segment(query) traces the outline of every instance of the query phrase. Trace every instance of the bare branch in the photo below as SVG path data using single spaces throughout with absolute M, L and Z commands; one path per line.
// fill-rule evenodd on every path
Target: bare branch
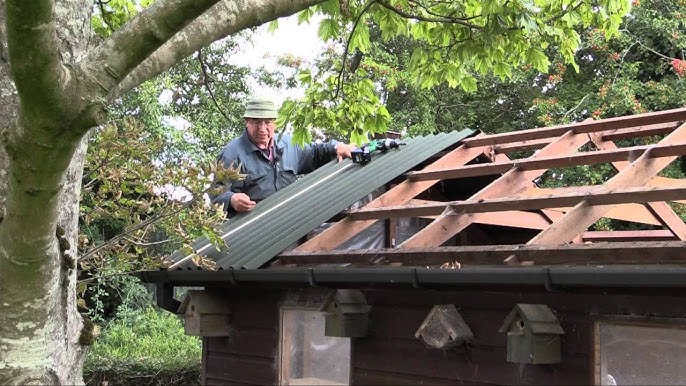
M 209 82 L 211 79 L 207 71 L 207 66 L 202 56 L 202 49 L 197 50 L 197 56 L 203 75 L 203 84 L 205 88 L 210 96 L 218 112 L 229 122 L 229 118 L 227 115 L 219 105 L 210 86 Z

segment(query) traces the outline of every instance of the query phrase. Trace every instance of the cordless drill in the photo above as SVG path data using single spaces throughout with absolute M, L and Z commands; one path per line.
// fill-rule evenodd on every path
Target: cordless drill
M 355 163 L 365 164 L 371 161 L 371 153 L 377 151 L 384 152 L 391 149 L 395 149 L 402 145 L 406 144 L 398 140 L 391 139 L 387 139 L 389 138 L 381 140 L 374 140 L 355 149 L 351 151 L 352 158 L 352 162 Z

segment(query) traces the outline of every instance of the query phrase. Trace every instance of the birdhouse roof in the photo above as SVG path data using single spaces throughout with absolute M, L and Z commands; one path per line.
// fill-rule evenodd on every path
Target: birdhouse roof
M 533 334 L 564 334 L 564 331 L 560 325 L 556 316 L 548 306 L 540 304 L 517 304 L 508 315 L 500 329 L 501 333 L 509 331 L 514 323 L 520 319 L 524 321 L 525 328 L 529 328 Z

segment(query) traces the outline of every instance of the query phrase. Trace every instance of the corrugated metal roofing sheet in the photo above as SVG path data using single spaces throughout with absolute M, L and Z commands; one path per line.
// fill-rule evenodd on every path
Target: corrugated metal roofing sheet
M 374 154 L 372 161 L 365 165 L 355 164 L 348 160 L 339 163 L 334 161 L 309 174 L 260 203 L 249 213 L 233 217 L 221 226 L 219 233 L 228 246 L 228 250 L 218 251 L 205 239 L 199 239 L 193 246 L 194 250 L 212 259 L 222 268 L 258 268 L 313 229 L 388 182 L 442 150 L 473 134 L 471 130 L 458 131 L 404 140 L 407 144 L 396 150 Z M 174 262 L 173 268 L 187 268 L 195 266 L 184 253 L 177 251 L 171 257 Z

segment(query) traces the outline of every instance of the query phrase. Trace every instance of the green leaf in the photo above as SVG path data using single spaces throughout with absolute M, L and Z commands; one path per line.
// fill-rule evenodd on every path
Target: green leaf
M 314 15 L 314 11 L 312 8 L 308 8 L 298 13 L 298 18 L 297 16 L 298 24 L 301 24 L 309 21 L 309 19 Z
M 476 80 L 473 76 L 469 75 L 464 77 L 461 80 L 461 85 L 463 89 L 467 92 L 476 92 L 478 88 L 477 87 L 477 82 Z
M 536 48 L 532 48 L 527 51 L 526 55 L 527 63 L 531 65 L 539 71 L 546 74 L 550 65 L 550 61 L 542 50 Z
M 369 33 L 369 27 L 364 23 L 360 23 L 357 27 L 354 32 L 350 38 L 350 51 L 357 49 L 364 53 L 368 52 L 371 46 L 370 38 Z
M 309 143 L 312 141 L 312 137 L 308 129 L 303 127 L 304 128 L 297 128 L 294 130 L 292 138 L 294 143 L 300 145 L 304 145 Z M 310 118 L 312 118 L 311 115 Z
M 326 18 L 321 21 L 319 25 L 318 35 L 322 40 L 326 40 L 335 38 L 339 36 L 339 28 L 338 23 L 334 20 L 330 18 Z
M 267 31 L 270 33 L 275 33 L 279 26 L 278 19 L 270 22 L 268 25 Z

